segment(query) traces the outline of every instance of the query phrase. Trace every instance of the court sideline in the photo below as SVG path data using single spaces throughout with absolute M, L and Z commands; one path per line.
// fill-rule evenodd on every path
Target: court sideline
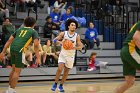
M 123 83 L 123 79 L 88 79 L 86 80 L 69 80 L 65 83 L 64 87 L 65 89 L 65 93 L 113 93 L 113 91 L 122 81 Z M 60 93 L 58 91 L 54 92 L 51 91 L 50 89 L 53 82 L 54 81 L 40 81 L 36 82 L 19 82 L 16 89 L 17 93 Z M 139 93 L 140 84 L 140 80 L 138 77 L 137 79 L 135 85 L 126 92 L 127 93 Z M 0 83 L 0 93 L 3 93 L 4 89 L 5 91 L 8 85 L 8 83 Z

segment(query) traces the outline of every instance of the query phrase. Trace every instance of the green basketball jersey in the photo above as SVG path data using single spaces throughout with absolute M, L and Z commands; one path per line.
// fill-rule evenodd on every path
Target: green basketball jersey
M 22 27 L 24 28 L 20 28 L 17 30 L 16 31 L 13 35 L 14 37 L 14 39 L 11 45 L 11 49 L 13 49 L 20 52 L 20 51 L 24 51 L 24 50 L 32 41 L 33 40 L 37 38 L 39 38 L 37 31 L 36 31 L 33 29 L 29 27 Z
M 138 22 L 132 26 L 123 44 L 123 46 L 128 46 L 129 50 L 130 54 L 131 53 L 136 49 L 137 50 L 138 49 L 135 44 L 133 40 L 133 36 L 136 31 L 139 30 L 140 30 L 140 22 Z

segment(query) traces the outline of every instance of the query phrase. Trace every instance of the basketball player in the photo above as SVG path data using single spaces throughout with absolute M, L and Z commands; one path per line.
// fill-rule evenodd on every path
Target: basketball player
M 66 22 L 65 27 L 66 25 L 66 29 L 67 31 L 62 32 L 54 39 L 54 43 L 58 42 L 61 43 L 61 41 L 58 40 L 62 40 L 62 41 L 62 43 L 65 39 L 70 40 L 72 41 L 74 46 L 73 49 L 69 50 L 65 50 L 62 46 L 61 51 L 59 55 L 58 62 L 58 67 L 55 78 L 55 82 L 52 86 L 51 90 L 54 91 L 56 90 L 60 75 L 61 75 L 61 73 L 63 70 L 64 68 L 64 72 L 62 78 L 62 79 L 58 88 L 58 89 L 60 92 L 64 92 L 63 85 L 65 81 L 66 80 L 70 69 L 72 69 L 74 63 L 75 55 L 76 50 L 81 50 L 83 45 L 82 44 L 80 38 L 80 37 L 75 31 L 78 26 L 78 25 L 77 21 L 76 21 L 72 19 L 68 19 Z
M 33 39 L 34 43 L 34 47 L 36 56 L 36 63 L 39 64 L 40 64 L 40 59 L 38 47 L 39 44 L 38 35 L 37 31 L 36 31 L 33 29 L 35 25 L 36 21 L 35 19 L 31 17 L 27 17 L 24 21 L 24 26 L 26 27 L 19 28 L 15 33 L 11 35 L 9 39 L 5 45 L 1 53 L 0 54 L 0 58 L 2 59 L 5 55 L 6 50 L 9 46 L 10 44 L 11 46 L 10 45 L 11 60 L 12 66 L 12 70 L 9 77 L 9 87 L 6 91 L 5 93 L 16 93 L 15 88 L 18 81 L 18 80 L 21 70 L 24 66 L 24 64 L 22 62 L 23 57 L 24 53 L 25 51 L 26 53 L 26 49 L 29 44 Z
M 135 24 L 134 24 L 130 30 L 129 33 L 126 38 L 123 44 L 123 46 L 121 50 L 121 57 L 123 64 L 123 73 L 125 77 L 125 82 L 121 83 L 123 84 L 121 85 L 120 86 L 116 88 L 115 93 L 123 93 L 128 89 L 133 86 L 134 82 L 135 82 L 135 78 L 136 70 L 140 70 L 140 56 L 139 52 L 140 46 L 140 22 L 139 22 Z

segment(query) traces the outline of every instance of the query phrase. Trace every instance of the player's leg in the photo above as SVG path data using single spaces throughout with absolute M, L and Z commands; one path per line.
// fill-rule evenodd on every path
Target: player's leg
M 65 57 L 66 59 L 64 71 L 61 82 L 58 88 L 60 92 L 64 92 L 63 85 L 66 80 L 68 76 L 68 74 L 70 70 L 73 66 L 74 62 L 74 57 L 68 56 L 70 57 Z
M 58 68 L 56 72 L 55 81 L 56 82 L 52 85 L 51 90 L 54 91 L 56 90 L 58 81 L 59 81 L 59 78 L 64 68 L 65 64 L 65 57 L 61 54 L 59 55 L 58 64 Z
M 11 74 L 10 72 L 9 82 L 10 86 L 6 92 L 7 93 L 15 93 L 15 88 L 18 81 L 18 80 L 21 70 L 24 66 L 24 64 L 22 62 L 22 53 L 17 52 L 13 51 L 15 52 L 11 52 L 11 62 L 13 65 L 12 66 L 13 68 Z
M 10 72 L 9 79 L 9 88 L 11 85 L 12 77 L 14 73 L 15 69 L 15 64 L 12 64 L 12 71 Z
M 11 79 L 11 83 L 10 87 L 14 89 L 15 89 L 15 88 L 17 84 L 18 80 L 21 70 L 21 68 L 15 68 L 15 70 L 13 74 Z
M 115 91 L 115 93 L 123 93 L 131 87 L 132 87 L 135 81 L 135 76 L 125 76 L 125 82 L 124 82 L 118 87 L 117 88 Z
M 62 77 L 61 84 L 65 84 L 64 83 L 66 80 L 68 76 L 69 71 L 70 69 L 66 67 L 65 66 L 63 76 Z
M 64 67 L 64 63 L 59 63 L 58 66 L 58 70 L 57 68 L 55 79 L 55 83 L 52 85 L 51 90 L 54 91 L 56 90 L 58 81 L 59 81 L 59 78 L 62 72 Z
M 129 53 L 128 50 L 129 49 L 123 48 L 121 51 L 121 57 L 123 64 L 123 74 L 125 77 L 125 82 L 123 82 L 120 86 L 116 88 L 115 93 L 123 93 L 128 89 L 133 86 L 133 85 L 135 81 L 136 68 L 135 68 L 133 64 L 130 63 L 136 63 L 136 62 Z
M 59 79 L 60 76 L 64 68 L 64 63 L 60 63 L 59 62 L 58 67 L 55 78 L 55 83 L 58 83 Z
M 66 67 L 65 66 L 64 71 L 61 82 L 58 88 L 60 92 L 64 92 L 63 85 L 66 80 L 68 76 L 69 71 L 70 69 Z

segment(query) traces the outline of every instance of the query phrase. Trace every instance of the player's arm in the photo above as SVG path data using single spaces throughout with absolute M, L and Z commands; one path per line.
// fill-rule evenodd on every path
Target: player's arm
M 63 38 L 64 34 L 64 32 L 61 32 L 53 41 L 54 43 L 59 42 L 61 42 L 58 40 L 61 40 Z
M 137 47 L 140 49 L 140 30 L 138 30 L 134 33 L 133 38 L 133 40 Z
M 82 42 L 81 41 L 79 34 L 76 39 L 77 43 L 76 47 L 74 48 L 77 50 L 82 50 L 83 46 Z

